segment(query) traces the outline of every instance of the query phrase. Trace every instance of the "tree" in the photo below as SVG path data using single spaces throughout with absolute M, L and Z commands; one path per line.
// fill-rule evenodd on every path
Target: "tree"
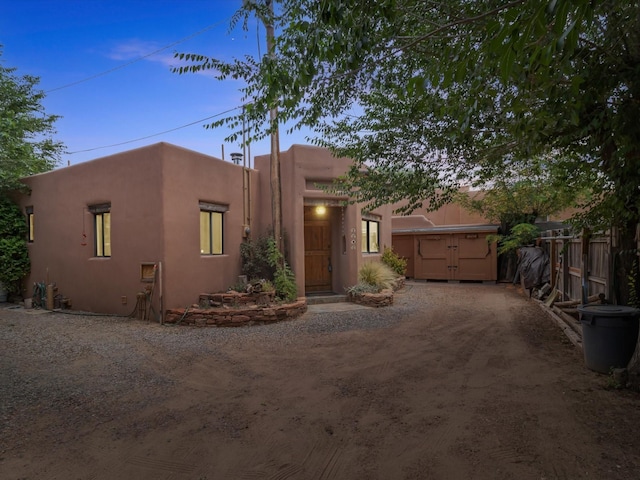
M 11 294 L 21 295 L 21 287 L 20 282 L 29 271 L 30 265 L 25 237 L 26 233 L 26 224 L 24 218 L 18 206 L 6 197 L 0 195 L 0 281 Z
M 376 205 L 407 199 L 406 212 L 428 200 L 432 209 L 449 200 L 461 184 L 489 182 L 500 178 L 505 172 L 521 170 L 533 157 L 546 156 L 553 162 L 556 179 L 591 188 L 593 193 L 576 223 L 596 229 L 616 226 L 621 233 L 620 250 L 633 250 L 640 209 L 640 31 L 639 3 L 625 0 L 451 0 L 443 3 L 417 0 L 281 0 L 273 20 L 277 32 L 276 55 L 224 62 L 201 55 L 178 55 L 191 63 L 181 71 L 216 70 L 220 79 L 232 77 L 246 81 L 243 91 L 250 121 L 265 128 L 254 136 L 266 135 L 271 127 L 264 114 L 277 102 L 280 122 L 312 127 L 320 135 L 316 142 L 355 160 L 343 182 L 356 200 Z M 629 299 L 627 276 L 632 258 L 620 257 L 618 302 Z M 265 10 L 264 1 L 247 1 L 233 22 L 245 21 Z M 220 122 L 238 126 L 238 118 L 231 117 Z
M 522 223 L 535 223 L 536 219 L 560 213 L 568 207 L 588 201 L 590 192 L 581 185 L 577 185 L 563 172 L 554 172 L 555 165 L 546 158 L 532 159 L 522 170 L 506 172 L 499 178 L 494 179 L 490 184 L 474 191 L 462 191 L 455 195 L 455 200 L 468 210 L 477 212 L 490 221 L 501 225 L 502 232 L 507 235 L 513 226 Z
M 31 75 L 17 76 L 14 68 L 7 68 L 0 64 L 0 280 L 12 294 L 21 295 L 20 282 L 29 271 L 30 265 L 26 241 L 26 224 L 24 216 L 17 205 L 12 201 L 10 195 L 16 191 L 26 191 L 26 185 L 19 180 L 26 176 L 50 170 L 56 166 L 64 146 L 51 138 L 55 133 L 54 124 L 58 117 L 53 115 L 46 115 L 41 102 L 44 97 L 44 93 L 35 89 L 40 79 Z
M 40 79 L 30 75 L 19 76 L 15 74 L 16 68 L 8 68 L 0 64 L 0 196 L 12 190 L 25 190 L 26 186 L 20 180 L 21 178 L 53 169 L 58 164 L 60 156 L 64 149 L 63 145 L 52 138 L 55 133 L 54 123 L 60 117 L 46 114 L 41 102 L 44 98 L 44 93 L 35 89 Z M 0 57 L 2 53 L 0 45 Z

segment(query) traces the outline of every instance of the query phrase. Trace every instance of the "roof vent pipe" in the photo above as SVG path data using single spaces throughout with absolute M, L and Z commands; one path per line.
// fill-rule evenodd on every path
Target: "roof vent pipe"
M 232 162 L 237 165 L 240 165 L 242 162 L 243 157 L 242 153 L 232 153 L 230 154 Z

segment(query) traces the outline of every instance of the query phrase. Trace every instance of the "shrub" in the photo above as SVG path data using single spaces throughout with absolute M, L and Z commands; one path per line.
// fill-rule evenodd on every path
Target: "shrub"
M 269 254 L 269 246 L 271 237 L 267 235 L 263 235 L 254 240 L 248 239 L 240 244 L 240 250 L 242 265 L 241 270 L 243 275 L 246 275 L 249 281 L 261 279 L 273 279 L 274 274 L 274 270 L 270 263 Z
M 296 300 L 297 296 L 297 288 L 295 280 L 295 275 L 286 262 L 284 262 L 284 265 L 277 268 L 274 278 L 274 285 L 277 298 L 291 302 Z
M 379 288 L 379 290 L 390 289 L 396 285 L 397 279 L 396 273 L 383 263 L 377 262 L 370 262 L 363 264 L 359 271 L 358 276 L 359 282 L 368 284 Z
M 29 273 L 30 265 L 26 240 L 26 224 L 25 219 L 17 205 L 5 197 L 0 197 L 0 281 L 11 294 L 17 295 L 21 295 L 21 283 L 25 276 Z
M 401 276 L 405 276 L 407 264 L 407 260 L 399 257 L 394 251 L 392 247 L 386 247 L 385 245 L 381 261 L 397 274 Z
M 273 280 L 276 298 L 286 301 L 294 301 L 297 297 L 297 287 L 294 274 L 278 249 L 274 237 L 269 237 L 267 247 L 267 259 L 270 266 L 275 269 Z
M 353 297 L 356 297 L 366 293 L 380 293 L 380 288 L 376 286 L 361 282 L 346 289 L 347 294 Z
M 497 240 L 498 244 L 498 254 L 502 255 L 503 254 L 515 251 L 522 246 L 534 244 L 539 235 L 539 230 L 535 225 L 527 223 L 521 223 L 512 227 L 511 232 L 507 235 L 491 235 L 487 236 L 487 241 L 491 243 Z
M 248 283 L 246 283 L 240 280 L 238 280 L 228 288 L 227 292 L 232 292 L 245 293 L 247 288 Z
M 247 240 L 240 245 L 240 249 L 242 264 L 242 274 L 247 276 L 250 282 L 261 280 L 266 280 L 275 290 L 276 297 L 282 300 L 289 301 L 294 301 L 297 297 L 297 288 L 294 274 L 282 255 L 278 250 L 274 237 L 270 233 L 259 237 L 255 240 Z

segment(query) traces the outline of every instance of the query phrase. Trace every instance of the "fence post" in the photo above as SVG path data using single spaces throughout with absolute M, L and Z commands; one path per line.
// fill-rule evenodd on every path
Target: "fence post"
M 583 229 L 581 241 L 581 263 L 580 267 L 581 289 L 581 300 L 582 304 L 588 304 L 589 288 L 589 282 L 588 280 L 589 274 L 588 270 L 589 264 L 590 232 L 588 229 Z
M 549 250 L 549 254 L 551 269 L 551 274 L 550 278 L 551 284 L 552 289 L 557 289 L 556 280 L 558 267 L 557 266 L 557 262 L 556 258 L 557 252 L 556 240 L 552 238 L 549 242 L 550 246 Z M 552 236 L 555 236 L 555 233 L 552 233 Z
M 569 249 L 571 241 L 563 238 L 562 243 L 563 246 L 562 251 L 562 288 L 563 300 L 571 300 L 569 289 L 570 280 L 569 269 Z

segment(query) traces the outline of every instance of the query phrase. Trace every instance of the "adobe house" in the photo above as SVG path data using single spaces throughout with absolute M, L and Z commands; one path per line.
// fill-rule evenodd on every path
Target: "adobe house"
M 138 293 L 153 285 L 155 313 L 196 303 L 200 294 L 223 291 L 236 282 L 241 272 L 240 245 L 248 236 L 255 237 L 269 230 L 271 224 L 270 155 L 255 158 L 255 168 L 251 169 L 166 143 L 159 143 L 25 178 L 32 193 L 20 196 L 19 202 L 28 219 L 31 272 L 25 283 L 25 297 L 31 296 L 34 283 L 55 283 L 58 294 L 70 299 L 74 310 L 126 315 L 132 313 Z M 281 155 L 283 226 L 287 236 L 290 264 L 296 276 L 300 297 L 312 292 L 339 293 L 357 282 L 357 271 L 364 261 L 378 261 L 384 245 L 391 245 L 390 209 L 382 208 L 363 216 L 359 206 L 346 204 L 346 198 L 332 195 L 319 188 L 347 170 L 350 160 L 335 158 L 322 148 L 295 145 Z
M 363 262 L 380 259 L 384 246 L 391 246 L 391 207 L 385 206 L 365 215 L 357 205 L 347 205 L 348 197 L 331 195 L 321 188 L 348 170 L 351 160 L 344 158 L 338 159 L 332 156 L 328 150 L 318 147 L 294 145 L 287 151 L 281 153 L 282 201 L 282 214 L 290 261 L 297 279 L 299 292 L 344 292 L 345 288 L 357 283 L 357 273 Z M 256 221 L 258 227 L 262 232 L 271 225 L 271 211 L 270 196 L 266 195 L 258 207 Z M 270 155 L 255 157 L 255 168 L 260 172 L 270 172 Z M 262 192 L 270 192 L 268 173 L 260 173 L 258 181 Z

